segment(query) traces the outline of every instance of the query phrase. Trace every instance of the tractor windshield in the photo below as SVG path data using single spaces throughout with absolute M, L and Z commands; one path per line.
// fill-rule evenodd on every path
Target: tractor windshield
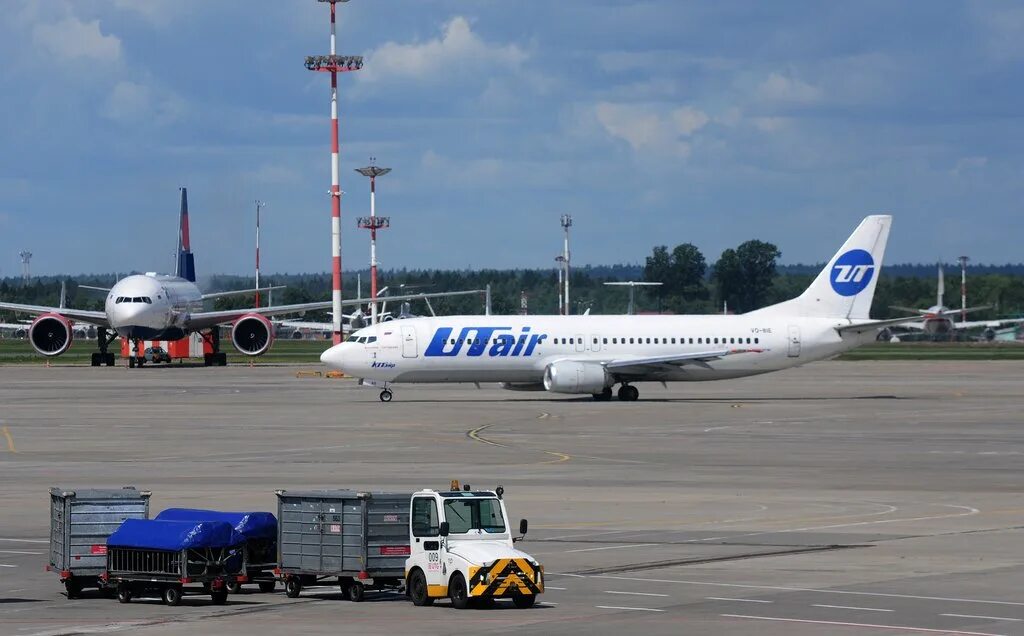
M 506 529 L 499 499 L 494 498 L 446 498 L 444 502 L 445 514 L 445 520 L 449 522 L 450 534 L 465 534 L 474 530 L 482 531 L 488 533 L 503 533 Z

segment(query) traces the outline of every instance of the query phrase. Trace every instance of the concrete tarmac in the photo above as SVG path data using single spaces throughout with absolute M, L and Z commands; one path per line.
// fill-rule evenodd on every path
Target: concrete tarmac
M 390 405 L 350 380 L 295 377 L 303 367 L 154 368 L 0 367 L 0 635 L 36 636 L 124 631 L 141 634 L 483 634 L 496 633 L 581 634 L 1024 634 L 1024 401 L 1024 362 L 823 362 L 757 378 L 698 384 L 640 385 L 639 403 L 600 403 L 581 397 L 502 391 L 492 386 L 397 386 Z M 200 596 L 172 609 L 153 599 L 123 605 L 87 592 L 84 598 L 67 601 L 55 574 L 47 573 L 48 489 L 135 485 L 152 491 L 152 513 L 174 506 L 275 510 L 275 488 L 444 489 L 452 477 L 480 488 L 503 484 L 513 525 L 521 516 L 530 519 L 530 532 L 522 547 L 546 564 L 548 591 L 534 609 L 453 610 L 446 602 L 418 609 L 397 594 L 370 595 L 361 605 L 341 600 L 336 587 L 311 588 L 295 600 L 276 594 L 241 593 L 219 608 Z

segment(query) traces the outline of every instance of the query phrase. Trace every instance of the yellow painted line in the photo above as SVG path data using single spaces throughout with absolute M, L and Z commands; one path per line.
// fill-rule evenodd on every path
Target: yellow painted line
M 9 452 L 13 453 L 17 453 L 17 451 L 13 439 L 7 426 L 2 427 L 2 432 L 7 442 Z
M 508 446 L 488 439 L 480 435 L 480 432 L 492 426 L 494 424 L 485 424 L 485 425 L 478 427 L 467 432 L 467 436 L 472 440 L 486 444 L 503 448 L 511 448 Z
M 551 460 L 540 463 L 546 464 L 550 464 L 559 463 L 571 460 L 571 456 L 565 453 L 550 451 L 543 451 L 544 453 L 555 457 L 556 459 Z

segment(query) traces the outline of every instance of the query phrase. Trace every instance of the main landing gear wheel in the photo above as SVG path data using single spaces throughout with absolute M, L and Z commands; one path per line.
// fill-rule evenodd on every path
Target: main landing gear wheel
M 132 356 L 128 358 L 128 364 L 129 368 L 135 368 L 136 360 L 137 359 L 133 356 Z
M 618 399 L 621 401 L 635 401 L 638 399 L 639 393 L 637 388 L 631 385 L 622 385 L 618 391 Z
M 393 397 L 393 392 L 389 389 L 383 389 L 379 395 L 380 402 L 390 402 Z
M 611 400 L 613 393 L 611 387 L 606 387 L 599 393 L 593 394 L 593 399 L 597 401 L 607 401 Z

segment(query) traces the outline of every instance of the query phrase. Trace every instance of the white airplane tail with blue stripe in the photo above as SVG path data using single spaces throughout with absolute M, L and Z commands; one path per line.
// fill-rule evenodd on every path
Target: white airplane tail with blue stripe
M 878 281 L 892 220 L 891 215 L 873 215 L 865 218 L 805 291 L 798 298 L 762 309 L 758 313 L 785 313 L 797 316 L 863 320 L 868 319 L 875 289 Z

